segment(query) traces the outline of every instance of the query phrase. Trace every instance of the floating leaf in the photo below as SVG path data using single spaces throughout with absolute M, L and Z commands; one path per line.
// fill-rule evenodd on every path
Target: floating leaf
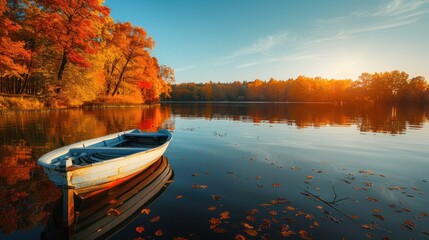
M 320 210 L 323 210 L 323 207 L 318 205 L 315 207 Z
M 311 240 L 311 238 L 309 236 L 307 231 L 303 230 L 299 230 L 299 237 L 305 240 Z
M 281 186 L 281 184 L 279 183 L 273 183 L 272 186 L 277 188 Z
M 211 218 L 209 221 L 210 224 L 213 225 L 217 225 L 221 224 L 221 219 L 217 218 Z
M 371 202 L 377 202 L 379 201 L 375 198 L 371 197 L 366 197 L 366 201 L 367 200 Z
M 410 230 L 415 230 L 416 226 L 416 224 L 410 220 L 405 220 L 403 224 L 402 223 L 403 228 Z
M 150 209 L 145 208 L 141 210 L 142 215 L 143 214 L 148 214 L 146 215 L 150 214 L 151 210 L 150 212 Z
M 221 213 L 220 214 L 220 219 L 225 220 L 225 219 L 229 219 L 230 218 L 229 213 L 230 212 L 226 211 Z
M 294 211 L 296 210 L 297 209 L 291 206 L 286 206 L 286 210 L 293 211 Z
M 372 234 L 367 233 L 366 235 L 368 239 L 369 237 L 370 239 L 374 238 L 374 235 Z
M 183 195 L 178 195 L 177 194 L 176 199 L 182 199 L 183 197 Z
M 384 221 L 385 218 L 383 218 L 385 217 L 379 214 L 372 214 L 373 216 L 383 221 Z
M 285 237 L 289 237 L 293 235 L 297 235 L 296 234 L 294 231 L 288 230 L 283 230 L 282 232 L 281 230 L 281 235 Z
M 256 219 L 253 215 L 249 215 L 246 217 L 246 221 L 247 220 L 251 222 L 255 222 L 256 220 Z
M 246 240 L 246 239 L 243 235 L 239 234 L 237 234 L 234 239 L 237 240 Z
M 358 220 L 359 218 L 359 217 L 355 215 L 351 215 L 350 218 L 354 220 Z
M 135 230 L 139 233 L 141 233 L 145 230 L 143 226 L 138 226 L 138 228 L 137 226 Z
M 259 180 L 263 177 L 260 176 L 255 176 L 257 177 L 254 179 Z
M 211 196 L 212 200 L 215 200 L 216 201 L 221 199 L 221 196 L 213 194 Z
M 215 206 L 210 206 L 209 205 L 208 210 L 212 211 L 216 210 L 217 207 Z
M 313 179 L 314 177 L 310 175 L 307 175 L 306 178 L 309 179 Z
M 251 225 L 247 223 L 243 223 L 243 226 L 247 229 L 253 229 L 255 228 Z
M 160 220 L 160 216 L 156 216 L 156 217 L 150 219 L 149 221 L 152 223 L 154 223 Z
M 155 232 L 155 236 L 159 237 L 163 236 L 163 231 L 160 229 Z
M 197 173 L 192 174 L 193 177 L 199 176 L 199 174 Z
M 373 229 L 373 226 L 369 224 L 361 224 L 361 228 L 369 230 Z
M 272 216 L 276 216 L 277 215 L 277 211 L 273 210 L 268 213 Z
M 245 232 L 250 236 L 256 237 L 258 234 L 258 232 L 256 230 L 252 229 L 245 229 L 244 232 Z

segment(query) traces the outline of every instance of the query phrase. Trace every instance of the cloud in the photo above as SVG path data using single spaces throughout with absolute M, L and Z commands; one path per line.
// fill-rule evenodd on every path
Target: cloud
M 267 54 L 268 51 L 274 47 L 279 45 L 287 41 L 291 41 L 295 40 L 295 37 L 291 36 L 289 33 L 285 32 L 280 32 L 280 33 L 269 35 L 262 38 L 258 39 L 248 46 L 245 47 L 237 50 L 233 52 L 228 56 L 223 59 L 230 59 L 248 55 L 257 54 Z
M 256 65 L 264 64 L 268 63 L 283 62 L 297 61 L 304 60 L 311 60 L 315 59 L 320 56 L 315 54 L 298 53 L 297 54 L 287 55 L 282 56 L 278 57 L 272 57 L 264 58 L 259 61 L 246 63 L 238 66 L 235 68 L 245 68 L 250 67 Z
M 259 64 L 260 63 L 254 62 L 248 62 L 250 63 L 246 63 L 238 66 L 235 68 L 245 68 Z
M 429 3 L 429 0 L 412 0 L 414 1 L 406 0 L 393 0 L 382 6 L 374 10 L 358 11 L 354 13 L 355 15 L 362 16 L 385 17 L 390 17 L 408 15 L 410 14 L 415 16 L 416 13 L 423 14 L 428 11 L 421 11 L 422 8 Z
M 188 66 L 176 68 L 173 70 L 176 72 L 182 72 L 187 71 L 191 69 L 195 68 L 195 65 L 190 65 Z

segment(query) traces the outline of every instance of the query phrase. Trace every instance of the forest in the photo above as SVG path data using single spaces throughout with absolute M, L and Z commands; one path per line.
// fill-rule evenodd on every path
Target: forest
M 386 102 L 397 103 L 402 102 L 429 103 L 429 90 L 428 85 L 424 77 L 420 76 L 410 78 L 408 74 L 402 71 L 395 70 L 395 71 L 379 73 L 362 73 L 358 80 L 354 81 L 350 80 L 330 80 L 318 77 L 312 78 L 304 76 L 300 76 L 295 79 L 279 80 L 272 78 L 267 81 L 257 79 L 250 82 L 215 83 L 211 82 L 205 83 L 188 83 L 176 84 L 172 86 L 172 90 L 171 99 L 177 101 L 268 101 L 291 102 Z
M 0 0 L 0 108 L 8 108 L 6 100 L 17 96 L 21 99 L 28 99 L 39 102 L 44 106 L 56 108 L 80 106 L 85 103 L 95 102 L 118 103 L 141 103 L 159 100 L 160 96 L 168 97 L 171 91 L 171 84 L 174 80 L 174 70 L 166 65 L 160 65 L 155 57 L 150 54 L 155 45 L 155 41 L 147 34 L 143 28 L 135 26 L 128 22 L 115 22 L 110 15 L 110 9 L 99 0 Z

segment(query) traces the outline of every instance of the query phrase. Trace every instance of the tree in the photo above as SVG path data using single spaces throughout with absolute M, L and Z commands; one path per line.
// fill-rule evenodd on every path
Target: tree
M 10 17 L 7 14 L 8 7 L 7 6 L 7 0 L 0 0 L 0 77 L 9 77 L 13 76 L 16 77 L 21 78 L 21 74 L 25 72 L 26 68 L 25 64 L 22 64 L 22 61 L 30 57 L 30 52 L 25 49 L 25 42 L 21 41 L 16 41 L 12 38 L 12 34 L 16 32 L 21 29 L 21 26 L 15 22 L 11 21 Z
M 56 79 L 61 81 L 66 67 L 69 62 L 78 66 L 85 67 L 90 67 L 90 62 L 85 58 L 86 54 L 95 54 L 101 41 L 98 37 L 100 29 L 104 22 L 104 18 L 109 15 L 110 9 L 102 5 L 102 1 L 98 0 L 40 0 L 45 14 L 39 24 L 38 28 L 41 29 L 40 33 L 44 37 L 48 39 L 55 49 L 59 59 L 57 70 Z

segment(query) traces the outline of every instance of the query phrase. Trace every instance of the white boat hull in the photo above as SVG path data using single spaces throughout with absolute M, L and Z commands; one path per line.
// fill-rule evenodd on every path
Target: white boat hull
M 44 169 L 44 171 L 55 185 L 61 187 L 73 188 L 77 190 L 99 185 L 104 184 L 126 178 L 142 171 L 150 166 L 164 154 L 172 138 L 170 133 L 166 131 L 162 132 L 169 134 L 167 141 L 159 146 L 142 151 L 137 151 L 127 155 L 111 159 L 105 161 L 97 162 L 81 166 L 72 165 L 61 168 L 57 165 L 54 165 L 52 159 L 57 159 L 61 156 L 63 156 L 77 148 L 82 149 L 83 146 L 85 150 L 91 150 L 91 146 L 96 145 L 101 142 L 118 138 L 124 134 L 131 133 L 134 130 L 113 134 L 102 137 L 81 142 L 66 146 L 46 154 L 37 161 Z

